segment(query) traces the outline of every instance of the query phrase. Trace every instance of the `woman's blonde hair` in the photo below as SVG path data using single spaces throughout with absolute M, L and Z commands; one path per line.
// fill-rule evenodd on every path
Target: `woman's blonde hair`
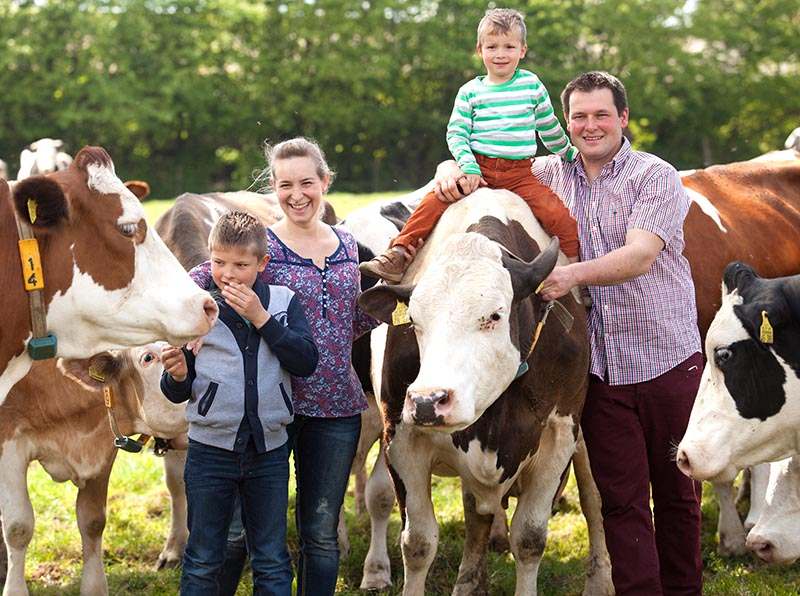
M 264 151 L 266 162 L 266 166 L 256 178 L 256 182 L 264 182 L 268 189 L 272 188 L 274 183 L 274 163 L 279 160 L 297 157 L 307 157 L 315 164 L 316 172 L 319 178 L 323 179 L 327 176 L 330 184 L 335 174 L 328 165 L 324 153 L 316 141 L 303 137 L 296 137 L 271 145 L 265 141 L 264 146 Z

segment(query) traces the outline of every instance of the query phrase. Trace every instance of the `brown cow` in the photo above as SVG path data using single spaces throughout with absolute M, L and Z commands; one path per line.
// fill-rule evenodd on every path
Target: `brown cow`
M 30 374 L 12 388 L 7 399 L 0 407 L 0 512 L 3 522 L 3 535 L 9 558 L 8 575 L 3 592 L 4 596 L 27 594 L 24 575 L 25 552 L 33 534 L 34 516 L 27 490 L 27 469 L 32 461 L 38 461 L 56 482 L 71 480 L 78 488 L 76 510 L 83 548 L 84 564 L 81 581 L 81 594 L 102 595 L 108 592 L 102 561 L 102 535 L 105 524 L 108 480 L 117 452 L 99 382 L 84 376 L 82 368 L 76 367 L 68 374 L 77 374 L 83 379 L 81 383 L 68 379 L 52 360 L 35 363 Z M 185 407 L 172 404 L 161 395 L 159 385 L 162 369 L 160 362 L 160 343 L 113 353 L 103 353 L 90 359 L 93 370 L 106 376 L 106 384 L 112 391 L 114 416 L 122 434 L 144 433 L 166 438 L 178 437 L 186 432 Z M 166 466 L 168 487 L 172 496 L 172 526 L 169 538 L 159 558 L 159 566 L 179 563 L 186 540 L 186 504 L 182 478 L 182 465 L 186 452 L 168 453 L 172 463 Z M 86 388 L 85 383 L 93 384 L 93 389 Z
M 30 222 L 38 242 L 44 281 L 43 294 L 47 329 L 58 338 L 58 355 L 67 358 L 80 358 L 108 349 L 131 347 L 160 339 L 179 345 L 209 330 L 217 314 L 217 306 L 208 294 L 199 290 L 153 230 L 148 229 L 140 202 L 115 174 L 113 162 L 103 148 L 84 147 L 67 170 L 44 176 L 31 177 L 16 184 L 12 198 L 8 183 L 0 180 L 0 254 L 3 260 L 0 270 L 0 285 L 4 293 L 4 319 L 0 331 L 0 405 L 11 387 L 27 373 L 33 363 L 25 348 L 32 329 L 28 293 L 24 290 L 15 215 Z
M 588 342 L 585 332 L 585 311 L 575 295 L 560 300 L 558 309 L 568 311 L 576 324 L 565 331 L 554 314 L 537 336 L 537 323 L 543 321 L 543 303 L 534 290 L 554 267 L 558 256 L 557 241 L 541 252 L 548 239 L 526 205 L 515 195 L 506 191 L 482 189 L 449 207 L 399 286 L 378 285 L 362 294 L 359 302 L 367 312 L 392 325 L 388 330 L 384 357 L 375 359 L 383 362 L 380 395 L 385 424 L 386 451 L 404 522 L 401 541 L 404 564 L 404 594 L 421 594 L 438 544 L 438 530 L 430 495 L 431 474 L 460 476 L 464 500 L 466 540 L 454 594 L 487 592 L 486 552 L 493 515 L 509 495 L 518 499 L 511 525 L 511 548 L 516 561 L 516 594 L 534 594 L 551 508 L 573 455 L 584 460 L 578 425 L 588 380 Z M 580 466 L 579 486 L 594 493 L 593 508 L 586 509 L 593 567 L 587 581 L 586 593 L 605 594 L 613 591 L 596 495 L 587 466 Z

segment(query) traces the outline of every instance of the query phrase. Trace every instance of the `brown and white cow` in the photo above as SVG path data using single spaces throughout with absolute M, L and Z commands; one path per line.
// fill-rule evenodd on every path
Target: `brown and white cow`
M 769 464 L 769 478 L 764 508 L 747 537 L 747 548 L 756 553 L 758 557 L 768 563 L 789 564 L 800 558 L 800 454 L 795 456 Z
M 426 575 L 436 553 L 438 530 L 430 495 L 431 474 L 456 475 L 462 479 L 465 508 L 466 542 L 454 594 L 487 590 L 486 550 L 493 514 L 510 494 L 518 499 L 511 527 L 511 548 L 516 560 L 516 594 L 536 594 L 538 566 L 544 547 L 552 504 L 579 440 L 578 423 L 587 385 L 588 349 L 583 308 L 571 294 L 560 302 L 576 321 L 568 332 L 552 317 L 544 328 L 532 354 L 528 355 L 536 325 L 542 316 L 542 301 L 533 292 L 557 262 L 557 242 L 540 252 L 549 240 L 524 203 L 511 192 L 483 189 L 449 207 L 399 286 L 376 286 L 361 295 L 361 306 L 385 323 L 399 317 L 387 331 L 380 394 L 385 423 L 386 451 L 405 524 L 401 540 L 405 571 L 404 594 L 424 594 Z M 587 593 L 607 593 L 612 589 L 607 554 L 603 568 L 587 580 Z M 589 520 L 593 560 L 603 560 L 604 542 L 599 515 Z M 531 370 L 517 377 L 521 362 L 527 360 Z M 402 306 L 407 305 L 409 320 L 403 324 Z
M 68 378 L 50 360 L 35 363 L 30 374 L 12 388 L 6 400 L 0 407 L 0 513 L 9 563 L 3 596 L 27 595 L 24 573 L 25 554 L 34 530 L 34 515 L 27 489 L 27 469 L 32 461 L 38 461 L 56 482 L 72 481 L 78 488 L 76 514 L 81 535 L 84 564 L 81 581 L 81 594 L 102 595 L 108 592 L 102 561 L 102 535 L 106 518 L 106 502 L 109 477 L 117 452 L 100 384 L 86 375 L 83 368 L 66 363 L 69 375 L 79 375 L 80 383 Z M 90 359 L 93 373 L 103 375 L 112 391 L 114 416 L 122 434 L 144 433 L 169 439 L 180 437 L 186 432 L 185 405 L 170 404 L 161 394 L 159 384 L 161 375 L 160 344 L 150 344 L 139 348 L 102 353 Z M 181 473 L 186 452 L 169 451 L 170 465 L 166 465 L 168 487 L 172 496 L 172 526 L 169 538 L 159 558 L 159 566 L 179 563 L 186 540 L 186 504 Z
M 0 331 L 0 405 L 11 387 L 29 371 L 32 361 L 26 350 L 26 343 L 31 336 L 31 319 L 28 296 L 23 286 L 15 215 L 31 221 L 35 209 L 34 233 L 38 241 L 45 286 L 46 328 L 58 338 L 58 357 L 81 358 L 104 350 L 130 347 L 164 339 L 177 346 L 207 332 L 215 319 L 218 310 L 211 296 L 197 288 L 155 232 L 147 226 L 140 202 L 116 175 L 110 156 L 100 147 L 84 147 L 67 170 L 44 176 L 31 177 L 16 184 L 12 195 L 6 181 L 0 181 L 0 254 L 3 258 L 0 279 L 4 295 L 4 319 Z

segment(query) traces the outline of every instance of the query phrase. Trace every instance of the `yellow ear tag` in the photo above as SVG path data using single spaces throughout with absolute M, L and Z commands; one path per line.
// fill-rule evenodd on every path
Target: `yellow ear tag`
M 407 305 L 399 300 L 397 300 L 396 307 L 392 313 L 392 325 L 400 325 L 410 323 L 410 318 L 408 314 L 408 309 Z
M 105 375 L 93 365 L 90 365 L 88 372 L 89 377 L 98 382 L 103 383 L 105 382 Z
M 37 203 L 35 199 L 29 198 L 27 201 L 27 205 L 29 217 L 31 224 L 34 224 L 37 218 Z
M 766 310 L 762 310 L 761 314 L 762 318 L 760 329 L 760 341 L 765 344 L 771 344 L 774 342 L 774 338 L 773 329 L 768 319 Z

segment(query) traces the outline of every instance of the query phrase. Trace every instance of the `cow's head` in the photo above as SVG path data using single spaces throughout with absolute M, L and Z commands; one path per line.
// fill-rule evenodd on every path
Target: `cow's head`
M 208 332 L 216 317 L 217 307 L 213 300 L 196 286 L 145 219 L 140 201 L 117 177 L 110 156 L 100 147 L 84 147 L 67 170 L 44 176 L 33 176 L 17 183 L 13 195 L 18 217 L 30 222 L 39 243 L 44 273 L 48 329 L 58 336 L 58 356 L 76 358 L 104 350 L 140 345 L 156 340 L 167 340 L 176 345 Z
M 437 260 L 421 274 L 415 286 L 377 286 L 361 294 L 360 303 L 364 310 L 380 320 L 391 324 L 397 305 L 407 305 L 410 322 L 414 330 L 420 353 L 419 376 L 408 386 L 402 415 L 403 423 L 429 426 L 450 432 L 465 428 L 477 420 L 513 381 L 520 365 L 521 353 L 517 315 L 520 302 L 528 298 L 554 267 L 558 254 L 557 239 L 530 264 L 518 261 L 503 251 L 499 244 L 478 233 L 469 232 L 455 235 L 447 240 Z
M 677 454 L 678 465 L 683 472 L 697 479 L 731 479 L 737 471 L 747 466 L 784 457 L 797 450 L 800 437 L 800 294 L 800 276 L 770 280 L 759 278 L 751 268 L 740 263 L 731 263 L 724 273 L 722 305 L 708 331 L 705 348 L 707 361 L 688 427 Z
M 185 404 L 174 404 L 166 399 L 161 392 L 160 383 L 163 367 L 160 357 L 163 341 L 125 350 L 106 351 L 81 361 L 58 359 L 58 366 L 65 375 L 90 391 L 100 394 L 104 386 L 111 387 L 115 396 L 114 407 L 134 424 L 131 433 L 143 433 L 165 438 L 173 438 L 186 433 Z
M 770 463 L 770 474 L 765 507 L 757 522 L 747 535 L 746 546 L 764 561 L 770 563 L 789 564 L 800 558 L 800 456 Z

